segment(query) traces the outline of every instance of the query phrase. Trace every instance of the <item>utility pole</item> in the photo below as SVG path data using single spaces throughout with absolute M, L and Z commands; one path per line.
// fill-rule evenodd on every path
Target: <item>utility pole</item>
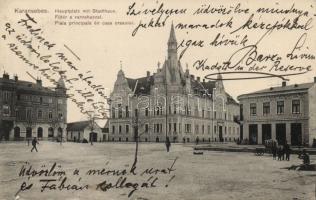
M 167 142 L 168 134 L 168 128 L 167 130 L 168 126 L 168 107 L 169 109 L 168 104 L 168 94 L 167 79 L 167 64 L 165 67 L 165 87 L 166 103 L 166 107 L 165 111 L 166 109 L 166 114 L 165 118 L 166 122 L 165 126 L 166 128 L 166 140 Z

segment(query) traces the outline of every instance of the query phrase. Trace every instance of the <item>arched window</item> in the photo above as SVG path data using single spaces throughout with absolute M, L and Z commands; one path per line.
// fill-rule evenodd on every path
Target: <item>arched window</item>
M 48 137 L 50 138 L 54 136 L 54 130 L 51 126 L 49 129 L 48 127 Z
M 37 136 L 38 138 L 42 138 L 43 136 L 43 128 L 41 127 L 40 126 L 37 130 Z
M 27 127 L 26 130 L 26 138 L 31 138 L 32 136 L 32 128 L 31 127 Z
M 58 137 L 62 136 L 63 131 L 61 127 L 59 127 L 58 130 Z
M 20 128 L 19 127 L 15 127 L 14 130 L 14 137 L 15 139 L 19 139 L 20 137 Z

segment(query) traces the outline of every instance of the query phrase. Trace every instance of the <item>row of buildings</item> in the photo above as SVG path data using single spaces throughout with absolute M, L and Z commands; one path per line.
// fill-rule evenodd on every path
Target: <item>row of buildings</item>
M 40 139 L 53 140 L 75 141 L 80 142 L 84 140 L 101 141 L 106 140 L 104 131 L 95 123 L 92 126 L 91 121 L 85 121 L 70 123 L 67 124 L 67 97 L 65 83 L 61 77 L 58 81 L 56 87 L 52 88 L 44 87 L 41 80 L 36 80 L 36 83 L 20 80 L 19 80 L 17 75 L 10 79 L 9 74 L 4 73 L 2 78 L 0 78 L 0 133 L 0 140 L 24 140 L 36 137 Z
M 18 80 L 16 75 L 12 80 L 6 73 L 0 80 L 0 117 L 0 135 L 3 140 L 36 137 L 47 139 L 62 138 L 69 141 L 102 141 L 125 142 L 135 141 L 135 135 L 143 142 L 163 142 L 167 140 L 174 142 L 226 142 L 245 141 L 249 144 L 261 144 L 270 139 L 276 140 L 281 144 L 288 143 L 294 145 L 312 145 L 316 137 L 316 79 L 311 83 L 288 85 L 284 81 L 280 87 L 274 87 L 238 96 L 238 103 L 225 90 L 221 74 L 218 74 L 217 81 L 206 81 L 189 73 L 189 67 L 183 68 L 178 58 L 176 37 L 173 25 L 172 25 L 167 45 L 167 57 L 161 67 L 159 62 L 156 71 L 152 74 L 148 71 L 144 77 L 133 79 L 126 76 L 121 68 L 118 73 L 113 90 L 108 100 L 110 116 L 104 128 L 100 128 L 95 122 L 87 121 L 67 123 L 67 97 L 65 84 L 61 78 L 55 88 L 43 87 L 40 79 L 34 83 Z

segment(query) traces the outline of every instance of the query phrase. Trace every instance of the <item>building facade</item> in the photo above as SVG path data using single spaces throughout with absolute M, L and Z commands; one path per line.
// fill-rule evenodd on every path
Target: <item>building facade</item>
M 314 82 L 302 84 L 288 85 L 288 87 L 284 81 L 280 87 L 273 87 L 247 94 L 240 95 L 238 99 L 240 102 L 242 135 L 244 139 L 248 139 L 250 144 L 263 144 L 265 140 L 272 139 L 277 140 L 279 144 L 285 144 L 286 142 L 294 146 L 307 145 L 311 146 L 316 138 L 316 78 Z
M 165 142 L 167 137 L 172 142 L 193 142 L 228 141 L 226 142 L 239 140 L 239 124 L 236 122 L 239 117 L 239 105 L 225 90 L 220 73 L 217 81 L 205 81 L 189 73 L 188 66 L 184 72 L 177 54 L 177 42 L 173 25 L 172 25 L 169 38 L 167 43 L 168 47 L 168 56 L 161 67 L 158 62 L 157 71 L 151 75 L 149 71 L 144 77 L 136 79 L 127 78 L 121 68 L 118 73 L 114 88 L 110 96 L 109 104 L 111 112 L 109 122 L 108 120 L 109 133 L 108 137 L 110 141 L 134 141 L 137 132 L 141 142 Z
M 86 121 L 82 121 L 69 123 L 67 125 L 67 139 L 68 141 L 79 142 L 87 141 L 91 142 L 97 142 L 106 141 L 106 134 L 102 132 L 102 130 L 100 126 L 95 122 L 90 120 Z
M 67 117 L 67 99 L 64 81 L 60 78 L 56 87 L 52 89 L 42 86 L 42 81 L 38 79 L 35 83 L 19 80 L 17 76 L 12 79 L 11 80 L 8 74 L 4 73 L 2 78 L 0 78 L 0 138 L 3 140 L 22 140 L 29 139 L 33 137 L 37 137 L 40 139 L 58 139 L 65 138 L 65 132 Z

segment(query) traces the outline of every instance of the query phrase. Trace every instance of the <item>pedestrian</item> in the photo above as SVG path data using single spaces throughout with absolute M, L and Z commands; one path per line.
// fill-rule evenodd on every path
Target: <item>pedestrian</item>
M 287 142 L 284 147 L 284 149 L 286 156 L 286 160 L 289 161 L 290 159 L 290 155 L 291 151 L 290 146 Z
M 166 139 L 166 140 L 165 144 L 167 149 L 167 152 L 169 152 L 171 145 L 171 144 L 168 136 Z
M 282 153 L 282 149 L 281 144 L 278 148 L 277 153 L 278 157 L 278 161 L 281 161 Z
M 302 153 L 299 155 L 299 159 L 302 159 L 303 161 L 303 165 L 310 165 L 310 157 L 308 153 L 307 154 L 306 149 L 303 149 Z
M 31 152 L 35 149 L 37 153 L 38 151 L 36 147 L 36 145 L 40 143 L 38 142 L 36 137 L 34 137 L 32 141 L 32 146 L 33 146 L 31 150 Z
M 272 150 L 273 160 L 276 160 L 277 153 L 277 149 L 278 150 L 275 142 L 272 142 Z
M 199 137 L 197 137 L 196 140 L 196 145 L 200 144 L 199 143 Z
M 283 145 L 282 147 L 281 156 L 283 161 L 284 161 L 285 155 L 285 150 Z

